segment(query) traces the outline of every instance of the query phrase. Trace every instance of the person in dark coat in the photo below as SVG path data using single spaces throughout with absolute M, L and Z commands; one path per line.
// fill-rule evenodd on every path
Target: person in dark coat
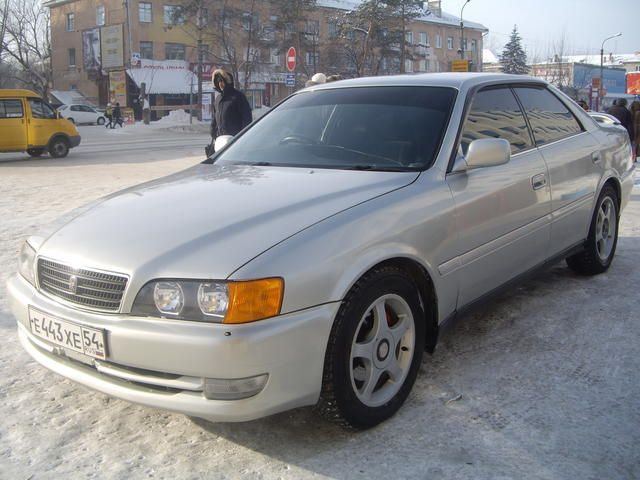
M 226 135 L 235 135 L 251 123 L 252 119 L 251 107 L 244 94 L 235 88 L 233 77 L 230 73 L 222 69 L 218 69 L 213 72 L 212 79 L 214 87 L 219 94 L 214 101 L 214 111 L 212 116 L 211 131 L 211 135 L 214 140 L 219 136 Z
M 120 104 L 117 102 L 114 109 L 113 110 L 113 122 L 111 126 L 112 129 L 114 129 L 116 125 L 119 125 L 122 129 L 123 125 L 123 121 L 121 109 Z
M 627 101 L 624 97 L 617 100 L 616 104 L 609 109 L 608 113 L 612 115 L 618 119 L 623 126 L 627 129 L 630 139 L 634 139 L 633 125 L 633 121 L 631 113 L 626 107 Z

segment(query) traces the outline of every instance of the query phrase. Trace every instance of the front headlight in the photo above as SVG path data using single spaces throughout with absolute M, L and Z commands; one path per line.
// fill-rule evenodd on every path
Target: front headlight
M 35 286 L 35 259 L 36 253 L 34 248 L 30 245 L 28 241 L 25 241 L 22 246 L 19 256 L 18 269 L 19 272 L 30 284 Z
M 173 318 L 192 321 L 234 324 L 247 323 L 275 316 L 280 313 L 284 289 L 284 282 L 282 278 L 269 278 L 239 282 L 181 280 L 158 280 L 150 282 L 141 289 L 136 298 L 131 311 L 132 315 Z

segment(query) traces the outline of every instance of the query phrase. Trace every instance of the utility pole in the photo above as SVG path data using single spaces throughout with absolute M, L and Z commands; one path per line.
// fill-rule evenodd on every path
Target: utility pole
M 197 41 L 197 55 L 198 59 L 197 72 L 197 82 L 198 80 L 197 88 L 198 110 L 197 117 L 199 121 L 202 121 L 202 81 L 203 47 L 202 36 L 205 25 L 204 23 L 203 14 L 202 3 L 199 4 L 197 15 L 198 38 Z
M 465 6 L 472 0 L 466 0 L 461 9 L 460 24 L 460 57 L 463 61 L 465 56 L 464 39 L 464 30 L 463 17 L 463 13 Z
M 604 88 L 603 67 L 604 55 L 604 45 L 607 40 L 618 37 L 622 36 L 621 32 L 604 39 L 601 46 L 600 59 L 600 88 L 598 94 L 598 109 L 600 108 L 601 102 L 602 93 Z

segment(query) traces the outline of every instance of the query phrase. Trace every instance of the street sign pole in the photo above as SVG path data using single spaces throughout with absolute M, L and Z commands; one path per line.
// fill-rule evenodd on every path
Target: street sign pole
M 295 47 L 291 46 L 288 50 L 286 56 L 286 67 L 290 73 L 287 74 L 286 83 L 289 89 L 289 95 L 293 94 L 293 89 L 295 86 L 295 79 L 296 77 L 295 72 L 297 64 L 297 53 Z

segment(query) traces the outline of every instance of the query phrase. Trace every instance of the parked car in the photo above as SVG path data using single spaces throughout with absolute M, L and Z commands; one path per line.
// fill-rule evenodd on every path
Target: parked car
M 615 126 L 621 128 L 624 132 L 626 129 L 620 122 L 617 118 L 612 115 L 606 113 L 600 112 L 596 112 L 588 111 L 589 115 L 597 122 L 602 125 L 609 126 Z
M 81 140 L 79 133 L 73 124 L 61 118 L 59 114 L 36 93 L 28 90 L 0 89 L 0 152 L 26 152 L 33 157 L 38 157 L 47 152 L 53 157 L 59 158 L 67 156 L 69 149 L 78 146 Z
M 463 312 L 535 270 L 562 259 L 578 274 L 593 275 L 607 271 L 615 255 L 620 213 L 630 199 L 634 169 L 628 135 L 602 127 L 560 91 L 532 77 L 488 74 L 430 74 L 347 80 L 298 91 L 235 137 L 219 138 L 215 155 L 191 169 L 114 194 L 47 236 L 30 237 L 21 249 L 18 273 L 8 283 L 10 306 L 17 319 L 20 343 L 35 360 L 63 376 L 115 397 L 214 421 L 245 421 L 310 404 L 328 418 L 355 428 L 368 428 L 394 415 L 411 392 L 425 350 L 433 352 L 440 331 Z
M 104 125 L 106 121 L 103 111 L 99 111 L 95 108 L 87 105 L 75 104 L 63 105 L 58 108 L 58 110 L 64 118 L 66 118 L 73 123 L 78 124 L 91 124 Z

